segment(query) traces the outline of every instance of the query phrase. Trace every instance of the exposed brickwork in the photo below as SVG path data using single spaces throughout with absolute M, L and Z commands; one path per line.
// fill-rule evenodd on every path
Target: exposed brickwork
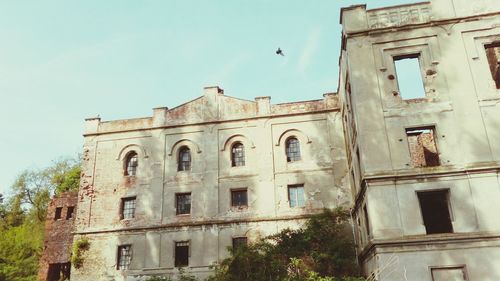
M 38 280 L 43 281 L 47 281 L 47 279 L 49 268 L 49 264 L 66 263 L 70 262 L 71 251 L 71 247 L 73 239 L 74 220 L 76 213 L 77 197 L 77 193 L 67 192 L 56 197 L 49 203 L 45 226 L 45 231 L 44 248 L 42 256 L 40 260 L 40 266 Z M 56 220 L 55 219 L 56 208 L 62 208 L 61 218 Z M 68 219 L 68 213 L 69 207 L 73 207 L 74 209 L 72 216 Z

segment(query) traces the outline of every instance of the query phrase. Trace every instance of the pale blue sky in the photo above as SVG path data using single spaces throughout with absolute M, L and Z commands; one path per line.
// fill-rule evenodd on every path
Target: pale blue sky
M 0 144 L 2 159 L 0 163 L 0 192 L 5 192 L 19 172 L 27 168 L 42 168 L 58 157 L 75 155 L 81 151 L 82 141 L 83 119 L 99 114 L 103 120 L 109 120 L 151 116 L 153 107 L 164 106 L 173 107 L 202 95 L 203 86 L 220 85 L 227 95 L 252 100 L 257 96 L 271 96 L 274 103 L 323 98 L 322 93 L 336 91 L 340 37 L 339 12 L 341 7 L 359 3 L 367 3 L 369 8 L 415 2 L 406 0 L 349 1 L 345 0 L 255 0 L 109 1 L 11 1 L 0 1 Z M 278 46 L 284 50 L 285 58 L 274 53 Z

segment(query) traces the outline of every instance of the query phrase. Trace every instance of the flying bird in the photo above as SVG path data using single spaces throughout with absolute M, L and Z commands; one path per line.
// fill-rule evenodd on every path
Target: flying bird
M 279 47 L 276 52 L 277 56 L 278 55 L 284 56 L 284 53 L 283 52 Z

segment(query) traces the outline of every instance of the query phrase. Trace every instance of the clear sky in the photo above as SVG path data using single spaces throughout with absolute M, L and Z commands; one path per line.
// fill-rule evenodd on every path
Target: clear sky
M 202 87 L 218 85 L 224 89 L 226 95 L 252 100 L 257 96 L 272 96 L 271 102 L 275 103 L 323 98 L 322 93 L 336 91 L 340 40 L 339 12 L 341 7 L 365 2 L 371 8 L 415 2 L 407 0 L 374 0 L 362 1 L 340 0 L 254 0 L 109 1 L 22 1 L 0 0 L 0 149 L 2 158 L 0 162 L 0 192 L 5 192 L 19 173 L 26 168 L 42 168 L 58 157 L 74 156 L 82 150 L 83 118 L 100 115 L 103 120 L 109 120 L 151 116 L 153 107 L 164 106 L 173 107 L 202 95 Z M 284 52 L 284 58 L 274 53 L 279 46 Z

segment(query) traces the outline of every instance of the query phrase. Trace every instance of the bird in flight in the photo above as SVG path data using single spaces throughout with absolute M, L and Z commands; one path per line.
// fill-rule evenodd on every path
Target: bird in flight
M 276 54 L 279 55 L 284 56 L 284 55 L 283 51 L 279 48 L 276 50 Z

